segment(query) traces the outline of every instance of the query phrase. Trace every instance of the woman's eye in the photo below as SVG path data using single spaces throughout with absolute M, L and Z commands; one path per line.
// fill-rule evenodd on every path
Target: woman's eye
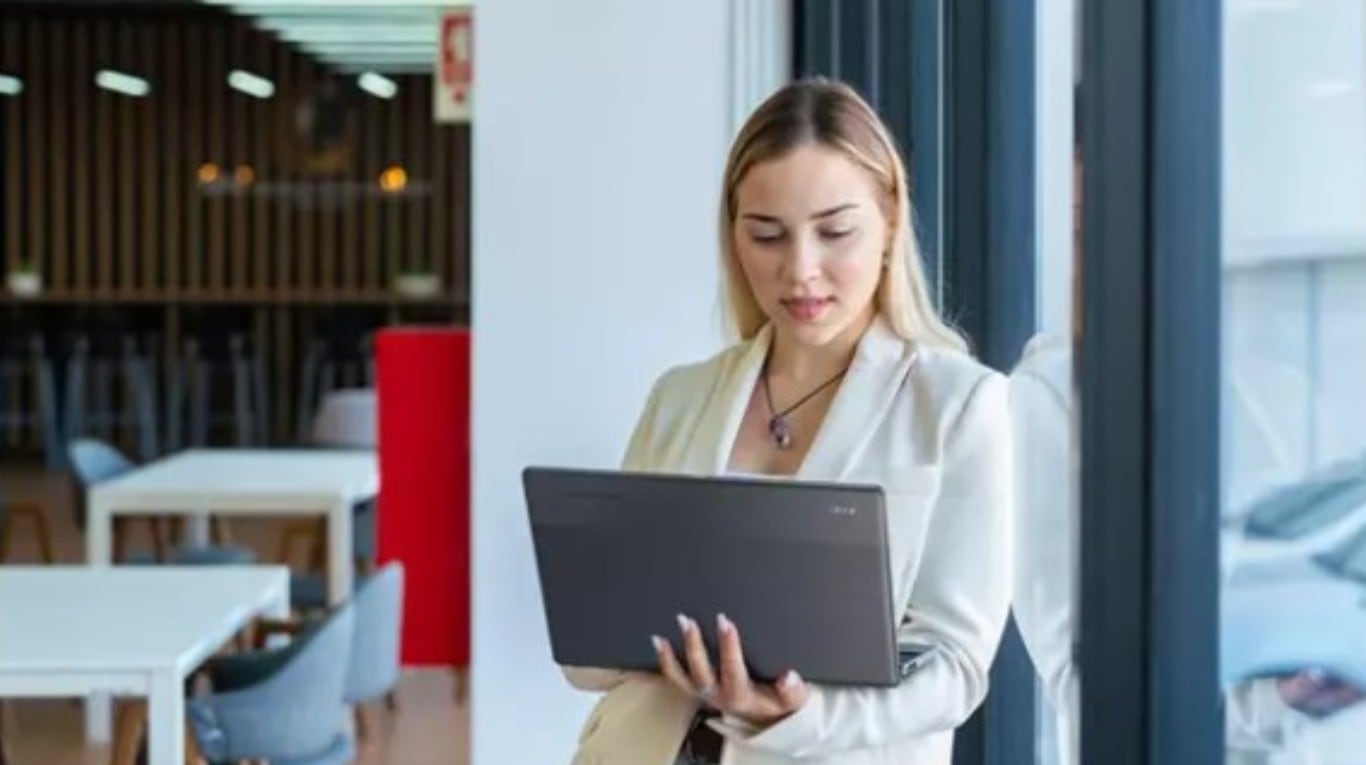
M 844 238 L 852 234 L 854 230 L 851 228 L 846 228 L 842 229 L 835 229 L 822 231 L 821 236 L 828 240 L 836 240 Z
M 753 231 L 750 235 L 753 241 L 761 243 L 771 243 L 780 241 L 783 237 L 782 232 L 758 231 Z

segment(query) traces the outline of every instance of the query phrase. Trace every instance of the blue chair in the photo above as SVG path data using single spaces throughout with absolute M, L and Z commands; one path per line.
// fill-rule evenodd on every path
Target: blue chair
M 355 756 L 355 745 L 344 729 L 346 674 L 356 623 L 355 608 L 349 603 L 338 608 L 323 621 L 309 625 L 284 648 L 249 652 L 212 659 L 207 668 L 214 687 L 212 694 L 187 701 L 187 715 L 201 754 L 211 765 L 264 758 L 274 765 L 345 765 Z
M 373 574 L 360 580 L 349 602 L 355 605 L 356 626 L 352 652 L 347 671 L 345 699 L 354 708 L 356 728 L 362 739 L 366 737 L 367 725 L 362 705 L 383 699 L 390 710 L 396 707 L 395 691 L 401 670 L 402 607 L 405 575 L 401 562 L 391 562 Z M 257 638 L 263 638 L 271 632 L 294 632 L 310 622 L 302 621 L 279 622 L 261 621 Z M 322 600 L 326 594 L 319 591 L 318 596 Z
M 78 524 L 83 527 L 86 520 L 85 493 L 99 483 L 119 477 L 131 471 L 136 466 L 128 458 L 112 446 L 100 440 L 84 438 L 73 441 L 68 448 L 68 458 L 82 495 L 76 504 L 78 509 Z M 165 558 L 174 565 L 220 565 L 251 564 L 256 558 L 250 549 L 238 546 L 209 546 L 185 545 L 173 549 Z M 151 554 L 142 553 L 129 556 L 121 555 L 121 538 L 116 532 L 115 561 L 143 565 L 155 563 L 162 557 L 160 526 L 153 521 L 152 529 L 157 551 Z
M 394 692 L 401 672 L 401 647 L 404 570 L 400 562 L 391 562 L 367 579 L 357 589 L 353 598 L 357 622 L 345 687 L 345 701 L 353 706 L 358 736 L 363 739 L 368 735 L 363 705 L 383 699 L 391 710 L 395 704 Z
M 307 442 L 314 448 L 373 449 L 377 446 L 377 393 L 373 388 L 334 389 L 325 396 L 321 406 L 313 418 Z M 352 551 L 357 572 L 364 576 L 371 569 L 377 553 L 377 528 L 376 499 L 359 502 L 353 507 L 353 532 Z M 326 522 L 309 520 L 288 523 L 282 531 L 277 560 L 286 564 L 290 559 L 290 552 L 296 539 L 303 538 L 309 546 L 309 568 L 316 572 L 323 569 L 326 556 Z M 327 604 L 325 579 L 315 573 L 294 577 L 291 588 L 292 605 L 296 610 L 307 612 L 325 608 Z

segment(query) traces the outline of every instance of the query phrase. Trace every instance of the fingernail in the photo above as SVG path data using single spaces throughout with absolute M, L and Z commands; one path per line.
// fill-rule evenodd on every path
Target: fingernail
M 786 689 L 794 687 L 802 680 L 795 670 L 790 670 L 783 675 L 780 681 L 780 686 Z
M 665 644 L 664 640 L 658 636 L 652 636 L 651 641 L 655 651 L 658 653 L 664 653 Z
M 733 628 L 732 624 L 725 614 L 721 612 L 717 618 L 718 629 L 721 633 L 726 634 L 730 633 Z
M 677 619 L 680 629 L 684 632 L 688 632 L 692 624 L 692 620 L 688 617 L 680 613 L 677 615 Z

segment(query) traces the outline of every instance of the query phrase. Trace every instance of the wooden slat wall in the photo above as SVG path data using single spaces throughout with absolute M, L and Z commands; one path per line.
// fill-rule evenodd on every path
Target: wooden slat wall
M 332 73 L 285 44 L 218 9 L 192 6 L 75 12 L 29 8 L 0 9 L 0 72 L 22 78 L 26 89 L 17 97 L 0 97 L 0 259 L 7 271 L 27 262 L 41 268 L 46 290 L 37 300 L 17 300 L 0 289 L 0 317 L 62 305 L 160 308 L 159 347 L 164 355 L 178 350 L 188 310 L 205 305 L 239 305 L 254 311 L 249 332 L 270 365 L 271 417 L 281 435 L 291 429 L 303 333 L 315 324 L 314 310 L 351 310 L 377 324 L 414 318 L 463 323 L 468 316 L 469 127 L 433 124 L 429 76 L 395 76 L 400 95 L 384 101 L 357 90 L 351 115 L 349 166 L 336 175 L 310 174 L 301 164 L 300 142 L 293 130 L 297 106 Z M 446 291 L 437 300 L 413 302 L 392 295 L 393 275 L 404 267 L 437 273 Z M 145 77 L 152 87 L 148 98 L 131 98 L 95 87 L 95 71 L 107 67 Z M 277 85 L 273 99 L 256 99 L 227 87 L 227 73 L 235 67 L 258 73 Z M 377 184 L 381 172 L 394 164 L 407 170 L 409 193 L 384 195 Z M 200 183 L 198 171 L 213 162 L 226 185 L 222 193 Z M 0 442 L 30 441 L 33 435 L 6 433 Z M 347 382 L 359 382 L 361 369 L 347 371 Z M 241 187 L 230 185 L 241 167 Z

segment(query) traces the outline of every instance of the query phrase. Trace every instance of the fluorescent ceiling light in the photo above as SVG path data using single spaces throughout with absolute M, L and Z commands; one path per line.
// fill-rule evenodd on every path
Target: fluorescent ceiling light
M 430 27 L 434 34 L 438 29 L 438 16 L 433 9 L 405 12 L 400 9 L 382 12 L 354 9 L 338 9 L 325 14 L 321 12 L 311 13 L 252 13 L 239 9 L 236 14 L 247 19 L 253 24 L 264 28 L 281 30 L 299 28 L 353 28 L 357 26 L 367 26 L 373 29 L 390 28 L 408 29 L 424 25 Z
M 341 53 L 364 52 L 410 54 L 418 56 L 429 54 L 435 54 L 438 48 L 435 42 L 410 44 L 400 43 L 380 43 L 370 44 L 359 42 L 330 42 L 324 43 L 302 42 L 299 46 L 312 51 L 322 53 Z
M 11 96 L 19 95 L 23 90 L 23 81 L 16 77 L 4 74 L 0 74 L 0 94 Z
M 380 71 L 390 74 L 397 74 L 402 73 L 431 75 L 433 66 L 429 63 L 421 63 L 409 61 L 373 61 L 338 61 L 333 63 L 342 73 L 351 74 L 359 74 L 368 71 Z
M 150 92 L 150 86 L 147 80 L 121 72 L 106 69 L 98 71 L 95 78 L 96 85 L 104 89 L 135 97 L 144 97 Z
M 275 34 L 284 41 L 323 43 L 334 42 L 349 43 L 391 43 L 436 45 L 438 41 L 434 23 L 430 28 L 389 27 L 378 29 L 371 26 L 360 25 L 350 28 L 328 27 L 278 27 Z
M 228 84 L 233 88 L 248 95 L 263 99 L 267 99 L 273 96 L 275 89 L 273 82 L 263 77 L 241 70 L 232 70 L 228 76 Z
M 432 9 L 460 5 L 449 0 L 381 0 L 291 0 L 285 4 L 278 0 L 204 0 L 205 4 L 231 6 L 238 10 L 249 12 L 259 12 L 287 10 L 296 11 L 316 8 L 331 12 L 338 10 L 356 8 L 377 11 L 393 9 L 401 11 L 421 8 Z
M 358 77 L 358 84 L 360 88 L 382 99 L 389 99 L 394 97 L 398 90 L 397 86 L 393 81 L 374 72 L 365 72 Z

